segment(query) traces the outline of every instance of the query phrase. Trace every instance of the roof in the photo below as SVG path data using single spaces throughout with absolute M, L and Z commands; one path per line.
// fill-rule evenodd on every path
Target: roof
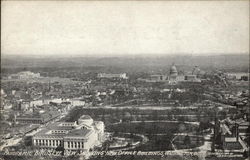
M 154 77 L 165 76 L 160 74 L 156 74 L 154 75 L 150 75 L 150 77 Z
M 250 122 L 246 121 L 245 122 L 237 123 L 241 126 L 250 126 Z
M 71 126 L 58 126 L 58 122 L 56 122 L 56 124 L 51 125 L 46 128 L 44 128 L 40 131 L 37 133 L 36 133 L 34 137 L 52 138 L 61 138 L 74 137 L 87 138 L 89 134 L 90 134 L 92 130 L 84 128 L 85 129 L 75 129 Z M 49 131 L 62 130 L 67 131 L 64 133 L 53 133 Z
M 63 138 L 65 135 L 65 133 L 57 134 L 59 133 L 55 134 L 50 133 L 52 134 L 46 134 L 51 130 L 49 129 L 45 128 L 43 129 L 34 135 L 34 137 L 38 137 L 49 138 Z
M 93 119 L 88 115 L 83 115 L 79 118 L 82 119 Z
M 225 137 L 225 142 L 237 142 L 237 141 L 236 137 Z
M 226 142 L 224 145 L 224 149 L 227 150 L 239 150 L 243 149 L 242 145 L 237 141 L 238 142 Z
M 64 137 L 71 137 L 71 136 L 75 137 L 79 137 L 84 138 L 88 137 L 89 133 L 91 133 L 91 130 L 87 129 L 75 129 L 71 131 Z
M 70 130 L 74 129 L 74 126 L 70 126 L 75 124 L 73 123 L 75 122 L 67 122 L 67 123 L 68 124 L 72 124 L 68 126 L 65 126 L 60 124 L 65 124 L 66 122 L 56 122 L 54 123 L 53 123 L 46 127 L 51 130 Z

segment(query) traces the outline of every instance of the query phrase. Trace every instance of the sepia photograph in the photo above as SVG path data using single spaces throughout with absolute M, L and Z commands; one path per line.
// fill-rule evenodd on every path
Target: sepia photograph
M 0 140 L 0 160 L 250 160 L 250 147 L 249 62 L 250 0 L 245 0 L 182 0 L 75 0 L 71 1 L 65 0 L 1 0 L 1 49 Z

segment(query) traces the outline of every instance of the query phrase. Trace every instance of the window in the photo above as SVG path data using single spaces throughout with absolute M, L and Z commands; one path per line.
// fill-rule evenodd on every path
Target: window
M 68 143 L 68 148 L 70 148 L 70 142 L 66 142 Z

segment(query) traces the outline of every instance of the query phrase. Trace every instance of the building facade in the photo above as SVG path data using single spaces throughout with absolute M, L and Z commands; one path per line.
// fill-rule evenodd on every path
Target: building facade
M 45 149 L 55 149 L 60 148 L 64 150 L 64 152 L 67 152 L 76 151 L 80 153 L 88 151 L 92 149 L 96 146 L 101 145 L 104 139 L 104 123 L 101 121 L 94 121 L 91 117 L 87 115 L 82 115 L 77 122 L 56 122 L 48 126 L 33 136 L 32 140 L 33 144 L 33 146 Z

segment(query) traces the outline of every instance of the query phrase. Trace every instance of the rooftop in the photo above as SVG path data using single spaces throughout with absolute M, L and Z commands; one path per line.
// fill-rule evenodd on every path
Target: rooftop
M 83 115 L 79 118 L 82 119 L 93 119 L 88 115 Z
M 225 142 L 237 142 L 237 141 L 236 137 L 225 137 Z
M 74 126 L 61 126 L 62 122 L 55 122 L 55 123 L 48 126 L 46 127 L 48 128 L 44 128 L 36 134 L 35 133 L 35 137 L 39 137 L 56 138 L 73 137 L 87 138 L 89 134 L 90 132 L 91 134 L 91 130 L 89 129 L 83 128 L 85 129 L 75 129 Z M 73 125 L 75 123 L 70 124 L 70 123 L 67 124 Z
M 79 137 L 84 138 L 88 137 L 89 133 L 91 133 L 91 130 L 87 129 L 75 129 L 71 131 L 64 137 L 71 137 L 71 136 L 75 137 Z
M 227 150 L 239 150 L 243 149 L 242 145 L 237 141 L 235 142 L 226 142 L 224 146 L 224 149 Z

